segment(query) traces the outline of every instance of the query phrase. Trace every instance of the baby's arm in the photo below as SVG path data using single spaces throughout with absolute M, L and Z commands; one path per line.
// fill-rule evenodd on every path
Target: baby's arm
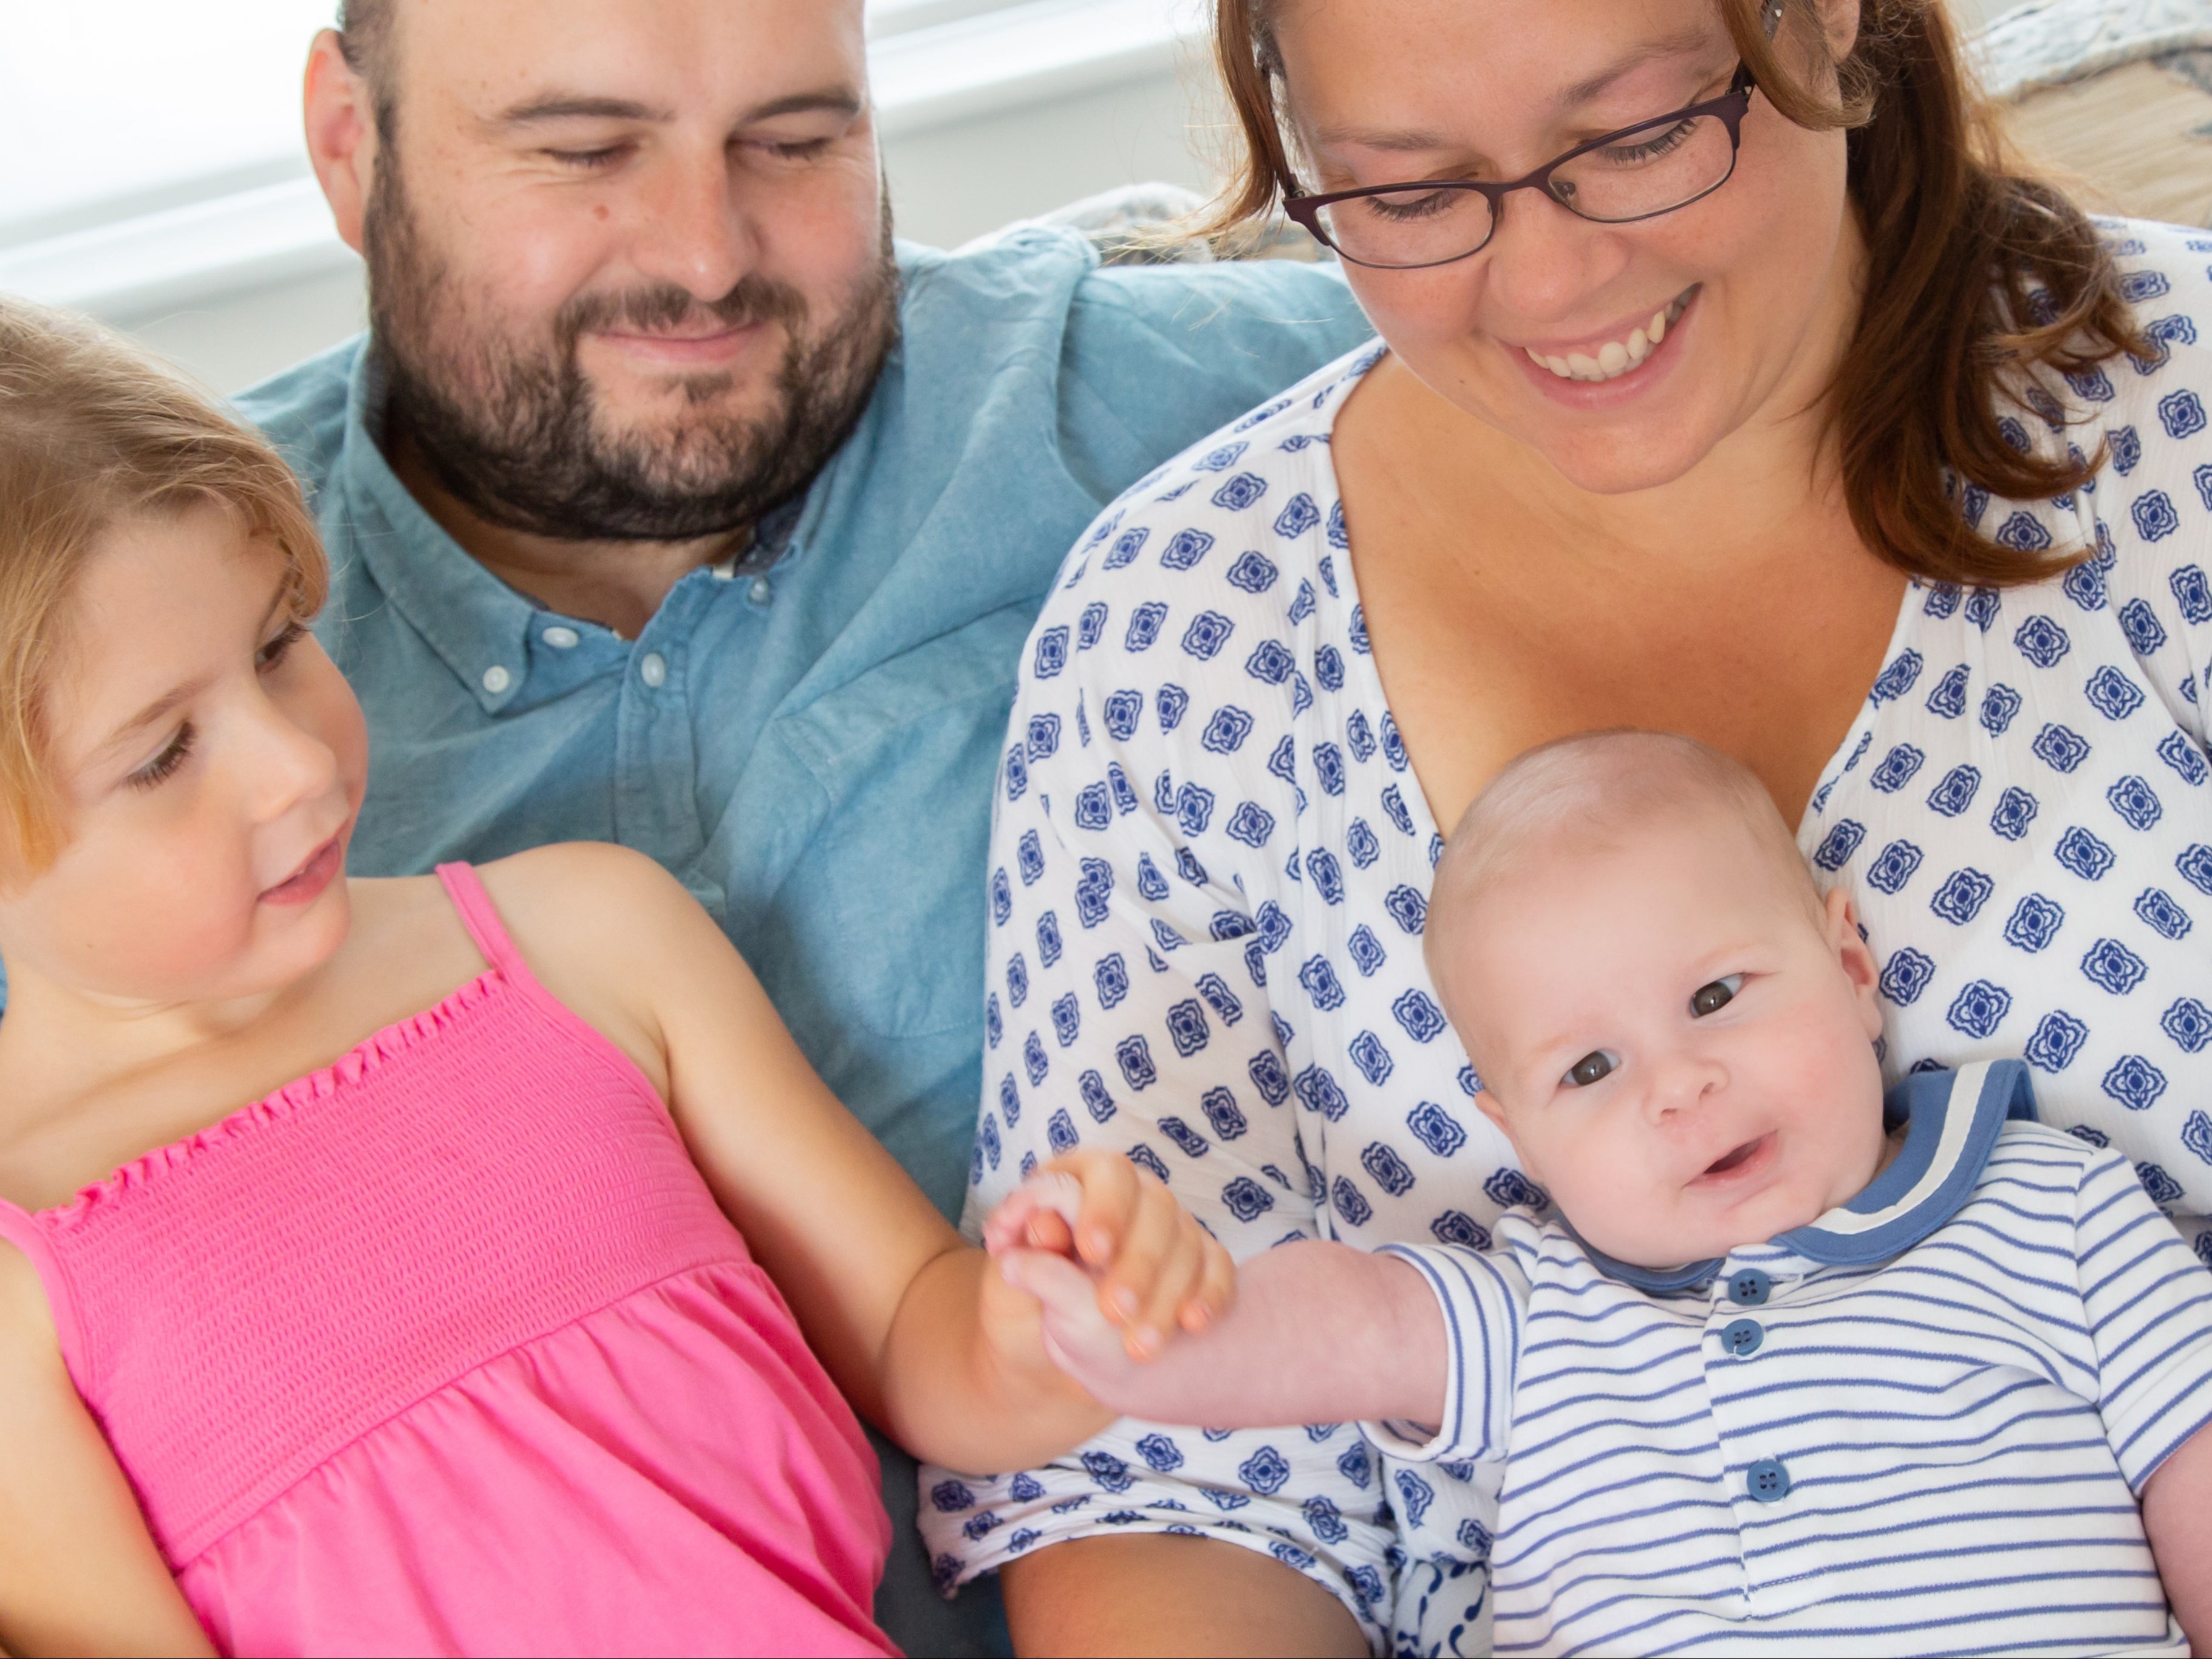
M 2212 1659 L 2212 1428 L 2201 1429 L 2156 1470 L 2144 1488 L 2142 1503 L 2144 1526 L 2171 1606 L 2198 1659 Z
M 1120 1333 L 1102 1315 L 1088 1275 L 1059 1254 L 1023 1247 L 1017 1232 L 1034 1208 L 1066 1205 L 1049 1187 L 1054 1164 L 1000 1207 L 986 1234 L 1008 1279 L 1043 1304 L 1046 1349 L 1091 1396 L 1126 1414 L 1152 1421 L 1229 1429 L 1379 1419 L 1429 1425 L 1440 1421 L 1451 1366 L 1439 1302 L 1423 1273 L 1399 1258 L 1316 1240 L 1286 1242 L 1242 1264 L 1234 1305 L 1209 1328 L 1175 1343 L 1149 1364 L 1133 1361 Z
M 550 990 L 629 1054 L 663 1095 L 708 1187 L 791 1307 L 810 1344 L 856 1409 L 917 1455 L 955 1468 L 1016 1468 L 1045 1462 L 1097 1433 L 1115 1415 L 1088 1398 L 1043 1353 L 1035 1301 L 1006 1285 L 982 1252 L 967 1247 L 878 1141 L 830 1092 L 795 1044 L 756 978 L 706 912 L 655 864 L 619 848 L 580 845 L 541 848 L 484 868 L 484 882 L 524 957 Z M 1186 1304 L 1213 1310 L 1227 1301 L 1227 1259 L 1158 1184 L 1133 1182 L 1094 1218 L 1103 1296 L 1136 1292 L 1139 1319 L 1171 1330 Z M 1114 1172 L 1102 1164 L 1087 1176 L 1110 1184 Z
M 77 1653 L 210 1655 L 215 1651 L 173 1582 L 110 1449 L 78 1396 L 63 1360 L 46 1297 L 32 1264 L 14 1247 L 0 1242 L 0 1646 L 15 1655 Z

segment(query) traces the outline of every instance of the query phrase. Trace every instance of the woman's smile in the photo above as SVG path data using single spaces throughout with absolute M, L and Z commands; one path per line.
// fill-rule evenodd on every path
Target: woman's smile
M 1625 336 L 1578 343 L 1574 349 L 1528 343 L 1522 347 L 1529 359 L 1559 379 L 1588 382 L 1602 382 L 1614 380 L 1642 367 L 1663 342 L 1668 330 L 1678 321 L 1698 289 L 1695 284 L 1652 312 L 1648 320 L 1628 331 Z
M 1656 389 L 1684 353 L 1683 337 L 1693 327 L 1702 283 L 1686 289 L 1638 324 L 1612 337 L 1584 339 L 1569 349 L 1546 341 L 1523 344 L 1509 352 L 1535 390 L 1579 411 L 1610 408 L 1645 397 Z

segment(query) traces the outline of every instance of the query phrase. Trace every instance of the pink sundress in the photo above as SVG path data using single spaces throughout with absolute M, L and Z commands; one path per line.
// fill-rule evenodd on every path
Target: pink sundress
M 660 1097 L 626 1056 L 548 993 L 522 963 L 471 869 L 447 865 L 438 874 L 490 969 L 428 1012 L 381 1031 L 339 1060 L 186 1139 L 143 1156 L 59 1208 L 34 1214 L 0 1203 L 0 1235 L 27 1253 L 44 1281 L 71 1375 L 126 1473 L 182 1590 L 220 1648 L 235 1654 L 562 1653 L 893 1653 L 870 1611 L 890 1537 L 873 1457 L 856 1420 L 692 1164 Z

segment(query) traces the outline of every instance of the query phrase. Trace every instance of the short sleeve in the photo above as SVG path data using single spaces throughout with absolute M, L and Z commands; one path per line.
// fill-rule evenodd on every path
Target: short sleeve
M 1437 1299 L 1446 1329 L 1448 1363 L 1444 1413 L 1433 1434 L 1415 1438 L 1408 1425 L 1362 1424 L 1367 1437 L 1389 1456 L 1416 1462 L 1486 1462 L 1503 1458 L 1508 1443 L 1515 1381 L 1528 1302 L 1528 1284 L 1510 1257 L 1455 1246 L 1416 1247 L 1389 1244 L 1380 1250 L 1406 1261 L 1422 1274 Z
M 2093 1160 L 2076 1190 L 2075 1245 L 2081 1294 L 2098 1367 L 2099 1407 L 2123 1474 L 2137 1493 L 2166 1459 L 2212 1419 L 2212 1272 L 2198 1261 L 2147 1196 L 2133 1168 L 2108 1152 Z

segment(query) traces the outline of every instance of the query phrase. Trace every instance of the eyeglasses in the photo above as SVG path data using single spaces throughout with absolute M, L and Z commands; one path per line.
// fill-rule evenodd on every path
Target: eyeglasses
M 1317 195 L 1287 194 L 1287 214 L 1350 263 L 1381 269 L 1417 269 L 1456 262 L 1482 251 L 1495 233 L 1504 198 L 1520 190 L 1538 189 L 1581 218 L 1601 223 L 1630 223 L 1677 210 L 1715 191 L 1732 176 L 1741 143 L 1741 128 L 1756 82 L 1741 63 L 1723 95 L 1589 141 L 1515 181 L 1431 180 L 1381 185 Z

